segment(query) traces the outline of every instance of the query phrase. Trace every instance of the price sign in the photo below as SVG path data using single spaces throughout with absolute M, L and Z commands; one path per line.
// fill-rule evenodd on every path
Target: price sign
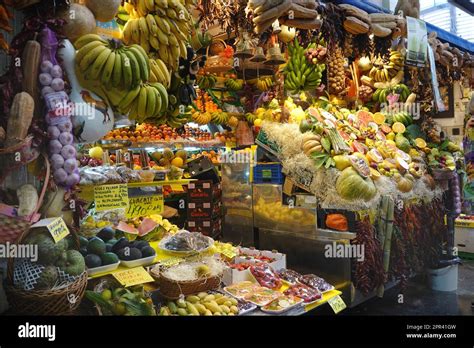
M 221 254 L 230 259 L 232 259 L 236 257 L 237 255 L 237 253 L 233 250 L 228 249 L 224 249 L 220 251 Z
M 266 169 L 262 170 L 262 175 L 263 179 L 271 179 L 272 177 L 272 171 L 269 169 Z
M 170 186 L 173 192 L 184 192 L 183 186 L 181 185 L 175 184 L 171 184 Z
M 154 195 L 135 197 L 129 199 L 129 205 L 126 214 L 127 218 L 133 218 L 146 216 L 156 214 L 161 214 L 164 209 L 164 199 L 162 194 L 157 194 L 159 195 Z
M 328 303 L 336 314 L 337 314 L 346 308 L 346 304 L 345 303 L 339 295 L 338 295 L 328 300 Z
M 128 189 L 127 184 L 114 184 L 110 185 L 104 185 L 98 186 L 94 188 L 94 196 L 96 211 L 102 211 L 123 208 L 127 208 L 129 204 Z
M 117 280 L 120 284 L 126 287 L 147 283 L 155 281 L 146 270 L 142 267 L 137 267 L 130 269 L 114 273 L 112 274 Z
M 163 266 L 168 267 L 176 265 L 182 262 L 183 260 L 182 258 L 174 257 L 170 257 L 170 258 L 160 261 L 160 264 Z
M 63 219 L 60 217 L 57 218 L 50 218 L 41 220 L 35 224 L 31 226 L 31 229 L 36 228 L 46 228 L 54 239 L 56 244 L 70 234 L 69 230 Z

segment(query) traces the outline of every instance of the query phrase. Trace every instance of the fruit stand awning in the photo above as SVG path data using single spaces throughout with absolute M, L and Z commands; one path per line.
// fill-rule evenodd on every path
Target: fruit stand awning
M 444 42 L 448 42 L 450 45 L 455 46 L 464 51 L 468 51 L 469 53 L 474 54 L 474 44 L 455 35 L 445 30 L 435 26 L 429 23 L 427 23 L 428 32 L 437 32 L 437 38 Z M 338 4 L 349 4 L 357 7 L 369 13 L 379 13 L 384 12 L 388 13 L 389 11 L 379 6 L 372 3 L 368 3 L 367 1 L 355 0 L 336 0 L 335 3 Z

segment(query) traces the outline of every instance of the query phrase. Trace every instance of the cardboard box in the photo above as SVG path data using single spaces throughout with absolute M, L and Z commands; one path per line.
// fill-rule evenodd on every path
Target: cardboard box
M 188 202 L 195 202 L 202 201 L 211 202 L 220 199 L 222 195 L 222 188 L 220 183 L 214 184 L 212 180 L 202 180 L 200 181 L 192 182 L 188 184 L 188 189 L 187 194 Z
M 245 281 L 250 281 L 255 282 L 255 278 L 253 277 L 249 269 L 242 271 L 236 270 L 229 267 L 227 267 L 224 269 L 222 281 L 225 285 L 225 286 L 229 286 L 233 284 Z
M 218 236 L 222 233 L 222 219 L 221 217 L 213 219 L 198 219 L 188 220 L 186 224 L 188 231 L 193 232 L 198 232 L 210 237 L 214 238 Z
M 222 215 L 222 204 L 219 200 L 218 202 L 188 202 L 187 207 L 187 214 L 188 220 L 195 219 L 211 219 L 215 217 L 218 217 Z
M 459 252 L 474 253 L 474 221 L 466 220 L 456 220 L 455 227 L 455 247 L 457 247 Z

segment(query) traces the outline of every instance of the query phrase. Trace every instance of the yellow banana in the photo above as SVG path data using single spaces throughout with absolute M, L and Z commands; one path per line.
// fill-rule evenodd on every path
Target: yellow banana
M 158 58 L 155 61 L 161 72 L 165 75 L 165 79 L 166 83 L 165 87 L 169 87 L 169 86 L 171 79 L 171 75 L 166 65 L 162 60 Z
M 125 52 L 121 52 L 122 62 L 122 68 L 123 72 L 122 79 L 124 87 L 130 86 L 132 83 L 132 69 L 130 60 Z
M 108 57 L 108 58 L 103 69 L 101 77 L 101 81 L 104 86 L 107 86 L 111 84 L 111 79 L 113 72 L 116 59 L 116 53 L 112 51 Z
M 178 40 L 175 35 L 172 34 L 168 36 L 168 40 L 169 44 L 170 47 L 174 47 L 179 48 Z
M 177 39 L 185 41 L 187 41 L 188 38 L 184 34 L 179 28 L 176 22 L 176 21 L 168 19 L 168 21 L 167 21 L 170 26 L 170 28 L 171 32 L 175 35 Z
M 141 78 L 145 81 L 148 80 L 149 76 L 150 68 L 150 61 L 147 55 L 144 51 L 140 49 L 140 47 L 144 49 L 141 45 L 133 45 L 127 48 L 130 52 L 132 52 L 135 57 L 136 58 L 140 68 L 140 74 Z
M 140 35 L 139 20 L 137 19 L 133 19 L 132 21 L 131 19 L 131 24 L 132 42 L 135 43 L 140 43 Z
M 178 41 L 180 52 L 180 58 L 184 59 L 185 61 L 187 58 L 187 50 L 185 41 L 180 40 Z
M 128 117 L 131 120 L 137 120 L 138 118 L 138 98 L 136 98 L 136 99 L 131 105 L 131 106 Z
M 86 45 L 92 42 L 99 41 L 103 43 L 105 45 L 107 45 L 107 41 L 106 41 L 96 34 L 87 34 L 82 36 L 74 42 L 74 47 L 78 50 L 85 46 Z
M 118 107 L 127 111 L 128 111 L 137 97 L 140 91 L 141 87 L 142 86 L 138 86 L 131 90 L 130 90 L 119 104 Z
M 145 86 L 141 86 L 139 95 L 138 96 L 138 116 L 141 117 L 146 114 L 147 98 L 147 88 L 146 90 Z
M 155 95 L 155 99 L 156 103 L 154 112 L 153 112 L 152 116 L 155 117 L 159 116 L 161 114 L 162 102 L 161 95 L 157 88 L 156 88 L 153 86 L 150 87 Z
M 145 0 L 138 0 L 138 2 L 136 8 L 138 13 L 140 17 L 145 17 L 147 15 L 148 11 L 145 4 Z
M 123 29 L 123 40 L 126 45 L 130 44 L 132 40 L 132 27 L 131 22 L 134 20 L 130 19 L 132 20 L 127 21 Z
M 104 47 L 105 49 L 105 45 L 102 42 L 98 41 L 94 41 L 85 45 L 79 50 L 77 52 L 75 58 L 75 64 L 77 65 L 81 64 L 82 59 L 86 56 L 93 50 L 99 47 Z
M 135 86 L 140 84 L 141 78 L 141 72 L 139 64 L 134 54 L 129 50 L 125 50 L 124 53 L 128 59 L 128 63 L 131 67 L 132 73 L 132 77 L 131 86 Z
M 145 114 L 147 118 L 153 116 L 155 112 L 156 104 L 156 95 L 153 90 L 154 90 L 154 88 L 150 86 L 147 85 L 145 89 L 146 89 L 147 93 L 147 102 Z
M 148 14 L 146 17 L 146 21 L 149 29 L 149 31 L 152 36 L 156 36 L 158 35 L 158 31 L 159 29 L 154 16 L 152 14 Z
M 150 12 L 154 11 L 155 7 L 154 0 L 145 0 L 145 5 L 146 9 Z
M 147 22 L 145 17 L 141 17 L 138 21 L 140 30 L 140 36 L 143 41 L 143 38 L 147 39 L 149 37 L 150 33 L 148 27 Z
M 164 34 L 169 35 L 171 32 L 170 28 L 170 24 L 168 22 L 166 17 L 164 18 L 161 17 L 157 15 L 155 15 L 154 18 L 159 28 Z
M 154 48 L 156 50 L 160 49 L 159 48 L 160 43 L 157 37 L 153 36 L 150 36 L 149 38 L 149 42 L 150 46 Z
M 157 77 L 153 71 L 153 69 L 150 73 L 150 76 L 148 81 L 152 83 L 157 82 L 158 82 L 158 78 Z
M 165 45 L 166 47 L 169 43 L 168 36 L 164 33 L 163 32 L 159 32 L 158 39 L 161 45 Z
M 100 78 L 99 77 L 104 66 L 108 59 L 108 58 L 112 52 L 109 48 L 107 48 L 101 52 L 97 57 L 93 64 L 92 64 L 90 69 L 89 72 L 88 78 L 92 80 L 96 80 Z
M 112 86 L 116 87 L 119 86 L 122 80 L 122 73 L 123 75 L 122 68 L 122 62 L 121 51 L 119 50 L 120 51 L 116 51 L 114 67 L 112 75 Z
M 110 49 L 101 44 L 90 50 L 87 52 L 85 52 L 84 51 L 85 55 L 82 59 L 78 59 L 77 55 L 76 57 L 76 65 L 78 61 L 79 62 L 80 70 L 84 71 L 90 67 L 92 63 L 96 60 L 99 55 L 103 52 Z M 84 50 L 87 45 L 81 50 L 79 51 L 78 55 Z
M 156 6 L 157 6 L 162 9 L 166 9 L 168 8 L 168 4 L 167 0 L 154 0 Z
M 146 52 L 150 52 L 150 48 L 149 37 L 151 36 L 143 36 L 143 34 L 140 38 L 140 45 Z
M 178 15 L 176 11 L 172 8 L 167 8 L 169 9 L 166 9 L 167 18 L 168 17 L 172 19 L 177 19 L 178 17 Z

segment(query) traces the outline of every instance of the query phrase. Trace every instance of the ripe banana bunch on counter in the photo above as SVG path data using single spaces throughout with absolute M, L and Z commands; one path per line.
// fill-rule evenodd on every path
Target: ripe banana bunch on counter
M 149 82 L 153 83 L 158 82 L 162 84 L 167 88 L 170 86 L 171 80 L 171 75 L 166 65 L 161 59 L 157 58 L 158 59 L 150 59 L 150 67 L 151 65 L 150 77 Z
M 79 38 L 74 44 L 77 50 L 75 62 L 78 71 L 85 80 L 99 81 L 105 86 L 132 88 L 139 86 L 142 81 L 148 81 L 150 74 L 150 62 L 146 53 L 140 45 L 122 46 L 121 43 L 115 40 L 104 40 L 100 36 L 93 34 L 88 34 Z
M 200 76 L 197 81 L 199 88 L 203 90 L 208 89 L 212 89 L 215 85 L 217 81 L 217 80 L 216 76 L 209 74 L 205 74 L 207 75 Z
M 373 66 L 369 73 L 369 77 L 373 79 L 376 82 L 388 82 L 394 77 L 401 71 L 403 71 L 404 63 L 404 57 L 399 51 L 393 50 L 390 52 L 390 56 L 387 61 L 381 58 L 379 58 L 375 61 Z
M 117 105 L 118 111 L 124 114 L 128 114 L 130 120 L 134 120 L 140 123 L 144 122 L 145 120 L 163 124 L 165 120 L 163 118 L 168 108 L 168 94 L 165 87 L 160 83 L 142 83 L 127 93 Z
M 171 69 L 177 71 L 179 64 L 179 58 L 187 59 L 187 51 L 186 47 L 192 24 L 191 16 L 187 8 L 178 0 L 130 0 L 124 3 L 124 8 L 130 15 L 130 20 L 125 24 L 123 32 L 123 39 L 126 44 L 140 44 L 146 52 L 156 51 L 157 56 Z
M 309 156 L 314 152 L 319 152 L 323 151 L 323 147 L 321 143 L 321 136 L 308 132 L 303 135 L 302 149 L 304 153 L 308 156 Z
M 211 122 L 212 120 L 212 116 L 210 112 L 205 112 L 203 113 L 199 111 L 195 111 L 192 115 L 192 118 L 194 122 L 200 125 L 205 125 Z
M 263 78 L 259 78 L 257 82 L 257 86 L 258 90 L 263 91 L 261 92 L 268 91 L 273 85 L 273 81 L 271 77 L 261 77 Z
M 222 111 L 216 111 L 211 114 L 212 117 L 211 122 L 215 124 L 225 124 L 228 122 L 229 116 L 226 112 Z
M 243 87 L 243 81 L 230 78 L 226 80 L 225 85 L 228 90 L 235 91 L 241 90 Z M 271 84 L 272 82 L 270 78 Z M 258 86 L 258 83 L 257 84 Z

